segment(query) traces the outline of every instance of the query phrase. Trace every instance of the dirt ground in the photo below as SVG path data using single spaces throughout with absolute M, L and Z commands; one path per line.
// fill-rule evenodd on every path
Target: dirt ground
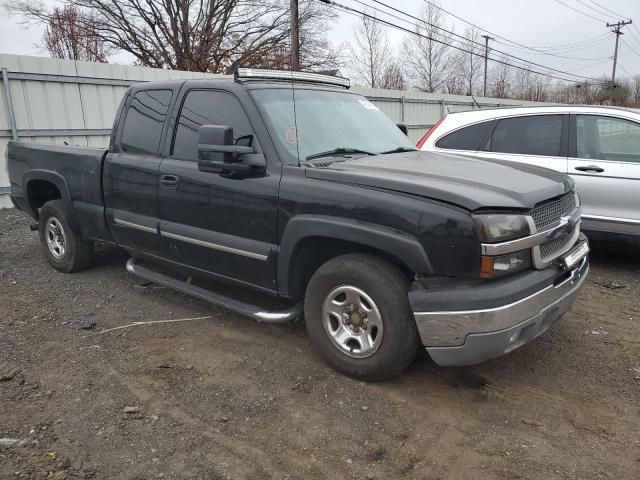
M 300 324 L 278 326 L 261 324 L 163 288 L 148 284 L 125 273 L 126 254 L 110 248 L 100 249 L 94 268 L 69 276 L 50 269 L 41 253 L 37 233 L 28 231 L 29 220 L 14 209 L 0 211 L 0 440 L 0 478 L 199 479 L 307 479 L 330 478 L 377 479 L 639 479 L 640 470 L 640 252 L 597 250 L 592 256 L 592 270 L 577 304 L 560 322 L 539 339 L 501 359 L 470 368 L 438 368 L 424 353 L 403 376 L 387 383 L 367 384 L 338 375 L 321 361 Z M 203 320 L 150 325 L 100 332 L 132 322 L 212 316 Z

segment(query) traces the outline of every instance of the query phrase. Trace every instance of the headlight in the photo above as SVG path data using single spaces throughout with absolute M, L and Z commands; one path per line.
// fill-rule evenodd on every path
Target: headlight
M 512 214 L 497 214 L 477 214 L 472 217 L 478 229 L 481 242 L 495 243 L 518 238 L 531 234 L 526 215 Z
M 481 270 L 480 274 L 481 278 L 497 278 L 531 268 L 531 255 L 530 250 L 522 250 L 520 251 L 498 256 L 482 256 L 481 261 Z

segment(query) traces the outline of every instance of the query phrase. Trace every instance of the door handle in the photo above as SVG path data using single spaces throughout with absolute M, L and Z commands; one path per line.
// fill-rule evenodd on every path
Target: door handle
M 160 183 L 163 188 L 171 190 L 176 190 L 178 187 L 179 181 L 179 177 L 174 175 L 162 175 L 160 179 Z
M 575 170 L 587 172 L 591 171 L 594 172 L 600 173 L 604 172 L 604 169 L 598 166 L 594 165 L 590 165 L 586 166 L 579 166 L 575 167 Z

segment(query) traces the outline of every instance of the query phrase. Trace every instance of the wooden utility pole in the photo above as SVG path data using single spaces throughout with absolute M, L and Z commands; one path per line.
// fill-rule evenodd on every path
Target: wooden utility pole
M 291 33 L 291 70 L 298 71 L 300 70 L 300 53 L 299 30 L 298 0 L 290 0 L 290 11 Z
M 628 21 L 619 21 L 615 24 L 611 24 L 607 23 L 607 27 L 613 28 L 613 33 L 615 33 L 616 37 L 614 54 L 613 63 L 613 67 L 611 83 L 611 87 L 615 89 L 615 78 L 617 62 L 618 51 L 619 37 L 624 34 L 621 32 L 621 28 L 632 23 L 631 19 Z
M 483 97 L 486 97 L 487 85 L 487 73 L 488 55 L 488 51 L 489 49 L 488 44 L 489 40 L 490 40 L 494 39 L 488 35 L 483 35 L 481 36 L 485 39 L 485 43 L 484 66 L 484 70 L 483 93 Z

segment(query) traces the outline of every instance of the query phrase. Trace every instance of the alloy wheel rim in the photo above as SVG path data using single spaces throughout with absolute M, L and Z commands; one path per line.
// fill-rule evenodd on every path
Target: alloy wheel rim
M 60 259 L 64 258 L 66 251 L 66 239 L 64 231 L 60 222 L 57 218 L 51 217 L 47 222 L 45 232 L 48 247 L 50 252 L 56 259 Z
M 324 329 L 334 345 L 343 353 L 354 358 L 367 358 L 374 354 L 381 345 L 384 331 L 381 313 L 373 299 L 364 291 L 352 285 L 342 285 L 332 289 L 326 297 L 322 307 L 322 318 Z

